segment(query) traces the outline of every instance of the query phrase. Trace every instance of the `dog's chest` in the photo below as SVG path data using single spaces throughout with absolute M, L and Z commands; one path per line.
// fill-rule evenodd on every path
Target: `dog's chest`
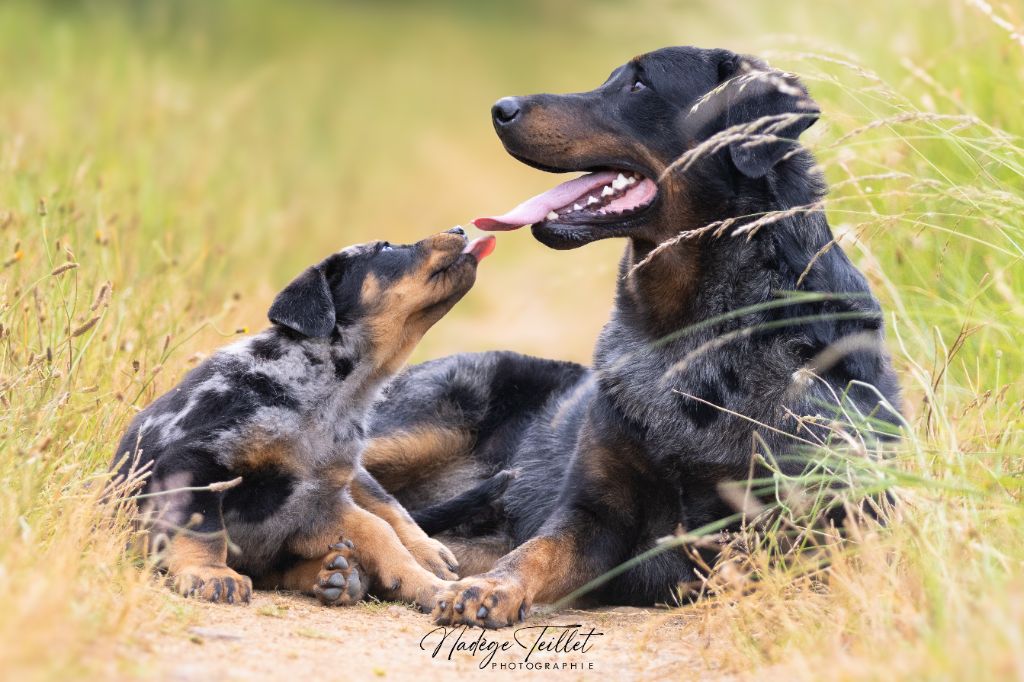
M 365 406 L 352 389 L 332 376 L 324 376 L 320 365 L 308 366 L 306 375 L 288 377 L 289 381 L 280 381 L 291 397 L 291 402 L 285 405 L 262 404 L 257 407 L 235 440 L 237 447 L 233 463 L 236 469 L 278 469 L 300 479 L 339 480 L 357 464 L 364 436 Z M 258 371 L 266 371 L 262 366 Z

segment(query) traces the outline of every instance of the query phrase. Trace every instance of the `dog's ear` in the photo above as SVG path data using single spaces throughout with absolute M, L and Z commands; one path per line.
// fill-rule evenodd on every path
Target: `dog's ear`
M 764 62 L 739 61 L 737 65 L 728 64 L 719 69 L 732 69 L 735 74 L 725 87 L 727 96 L 726 127 L 733 134 L 742 135 L 743 139 L 729 144 L 729 153 L 733 163 L 740 172 L 751 178 L 763 177 L 788 154 L 798 149 L 798 137 L 816 121 L 820 113 L 819 108 L 795 75 L 765 68 Z
M 278 294 L 269 309 L 268 316 L 271 322 L 289 328 L 309 338 L 324 338 L 330 336 L 336 325 L 336 311 L 331 291 L 321 265 L 308 268 Z

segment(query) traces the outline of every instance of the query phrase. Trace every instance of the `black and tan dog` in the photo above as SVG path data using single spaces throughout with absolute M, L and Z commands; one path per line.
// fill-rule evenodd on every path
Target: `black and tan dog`
M 753 454 L 775 457 L 786 474 L 801 473 L 810 461 L 800 445 L 825 441 L 847 413 L 871 416 L 884 436 L 898 420 L 898 389 L 883 344 L 883 317 L 866 281 L 834 241 L 820 203 L 825 189 L 812 157 L 796 140 L 820 113 L 797 78 L 726 50 L 683 47 L 647 53 L 616 69 L 602 86 L 587 93 L 503 98 L 492 108 L 493 124 L 508 153 L 524 163 L 552 172 L 590 171 L 501 215 L 476 221 L 484 229 L 513 229 L 530 223 L 536 240 L 562 250 L 615 236 L 626 240 L 613 314 L 597 341 L 593 368 L 501 352 L 455 356 L 411 368 L 394 382 L 372 420 L 366 467 L 409 508 L 424 508 L 512 467 L 520 471 L 495 504 L 473 517 L 445 518 L 437 506 L 416 514 L 431 531 L 454 527 L 444 539 L 460 559 L 463 574 L 488 571 L 456 583 L 440 595 L 435 614 L 440 621 L 499 627 L 523 618 L 533 602 L 559 599 L 682 527 L 689 531 L 729 517 L 736 509 L 721 493 L 723 483 L 765 475 Z M 601 586 L 595 596 L 604 603 L 650 604 L 673 601 L 680 587 L 695 580 L 694 566 L 682 551 L 668 551 L 633 567 Z
M 392 376 L 422 336 L 474 285 L 478 261 L 493 248 L 493 236 L 469 242 L 460 227 L 406 246 L 377 242 L 347 248 L 303 272 L 277 296 L 269 312 L 273 327 L 218 351 L 187 375 L 179 385 L 137 414 L 117 449 L 123 472 L 151 461 L 152 469 L 144 490 L 151 549 L 158 551 L 179 592 L 215 601 L 249 602 L 252 586 L 303 590 L 330 604 L 349 604 L 361 598 L 368 587 L 386 596 L 430 606 L 434 592 L 455 575 L 456 560 L 442 544 L 425 536 L 396 501 L 379 487 L 360 465 L 366 414 L 381 385 Z M 208 486 L 238 478 L 242 483 L 225 490 Z

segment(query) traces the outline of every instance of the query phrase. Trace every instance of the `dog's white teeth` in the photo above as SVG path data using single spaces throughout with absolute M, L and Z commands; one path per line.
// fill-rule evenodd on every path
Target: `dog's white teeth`
M 583 206 L 578 203 L 574 203 L 573 208 L 574 211 L 579 211 L 583 209 Z
M 637 181 L 637 179 L 635 176 L 631 176 L 626 179 L 626 184 L 630 186 L 634 185 Z
M 625 177 L 622 173 L 619 173 L 616 179 L 612 183 L 612 187 L 616 190 L 620 190 L 624 189 L 628 185 L 627 181 Z
M 602 189 L 601 196 L 604 197 L 610 196 L 614 194 L 614 189 L 613 191 L 612 186 L 606 186 Z
M 554 211 L 550 211 L 546 216 L 547 221 L 548 220 L 554 220 L 558 218 L 558 214 Z
M 598 199 L 593 196 L 589 196 L 587 200 L 587 206 L 590 206 L 599 203 Z

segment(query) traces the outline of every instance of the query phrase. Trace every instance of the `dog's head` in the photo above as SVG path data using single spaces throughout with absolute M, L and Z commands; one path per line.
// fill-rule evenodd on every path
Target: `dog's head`
M 555 172 L 584 171 L 590 172 L 521 204 L 504 215 L 477 219 L 476 226 L 491 230 L 514 229 L 530 223 L 536 239 L 553 248 L 573 248 L 598 239 L 626 236 L 657 241 L 682 228 L 679 212 L 695 202 L 727 201 L 729 196 L 708 196 L 740 192 L 742 185 L 762 182 L 777 164 L 796 148 L 799 135 L 816 120 L 819 110 L 795 76 L 769 68 L 763 61 L 721 49 L 672 47 L 641 55 L 613 71 L 604 84 L 590 92 L 560 95 L 543 94 L 500 99 L 491 109 L 494 126 L 507 151 L 518 160 L 543 170 Z M 715 187 L 693 186 L 696 171 L 700 176 L 717 178 Z
M 364 340 L 377 366 L 391 373 L 403 362 L 426 331 L 452 308 L 474 285 L 478 262 L 493 250 L 495 238 L 488 236 L 469 242 L 462 228 L 454 228 L 408 245 L 395 245 L 382 241 L 348 247 L 307 269 L 278 294 L 269 310 L 268 317 L 275 324 L 307 338 L 344 338 L 354 333 Z

